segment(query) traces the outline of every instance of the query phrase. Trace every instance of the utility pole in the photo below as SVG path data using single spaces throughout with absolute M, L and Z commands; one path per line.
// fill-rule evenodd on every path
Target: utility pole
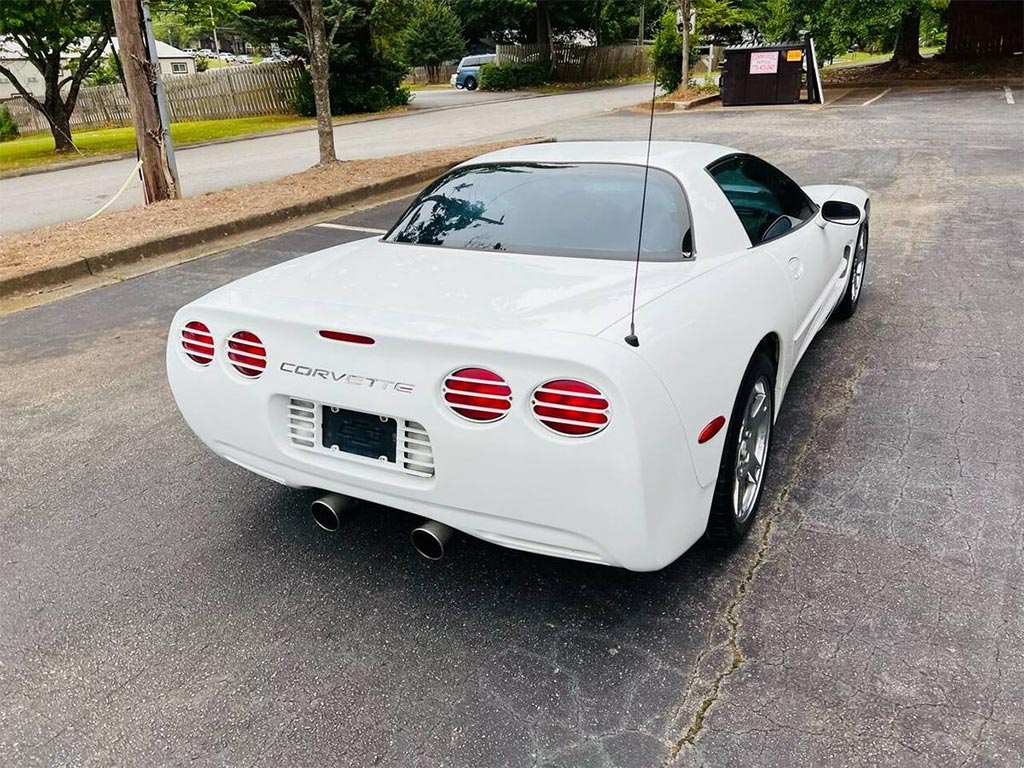
M 681 86 L 684 90 L 688 87 L 690 66 L 689 59 L 691 13 L 690 4 L 690 0 L 679 0 L 679 14 L 681 18 L 682 55 L 681 78 Z
M 639 15 L 639 25 L 637 43 L 637 47 L 642 47 L 644 40 L 645 18 L 645 10 L 646 0 L 640 0 Z
M 169 135 L 161 119 L 158 101 L 158 87 L 160 78 L 159 59 L 154 62 L 145 40 L 144 17 L 139 0 L 111 0 L 121 62 L 130 104 L 137 147 L 142 166 L 143 181 L 146 203 L 179 198 L 180 192 L 168 157 Z
M 161 71 L 156 41 L 153 30 L 152 19 L 148 0 L 141 0 L 141 7 L 143 16 L 147 47 L 150 54 L 150 62 L 154 62 L 157 74 L 155 82 L 155 91 L 163 138 L 169 170 L 177 193 L 175 197 L 180 197 L 180 180 L 178 174 L 174 149 L 170 134 L 170 116 Z

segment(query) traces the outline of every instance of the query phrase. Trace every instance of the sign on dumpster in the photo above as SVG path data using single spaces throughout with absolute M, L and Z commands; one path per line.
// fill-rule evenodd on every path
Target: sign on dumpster
M 778 52 L 774 51 L 768 52 L 751 52 L 750 57 L 749 74 L 776 74 L 778 70 Z

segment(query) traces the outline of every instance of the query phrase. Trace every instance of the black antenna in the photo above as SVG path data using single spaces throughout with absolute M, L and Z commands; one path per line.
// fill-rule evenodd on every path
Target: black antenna
M 644 216 L 648 178 L 650 167 L 650 158 L 653 129 L 653 123 L 657 90 L 657 80 L 655 80 L 652 91 L 648 138 L 645 165 L 638 240 L 636 254 L 630 316 L 630 332 L 623 340 L 632 347 L 639 347 L 639 340 L 635 333 L 635 313 L 638 279 L 641 256 Z

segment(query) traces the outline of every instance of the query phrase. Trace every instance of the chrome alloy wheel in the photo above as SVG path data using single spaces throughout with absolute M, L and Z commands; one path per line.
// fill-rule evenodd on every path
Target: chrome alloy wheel
M 743 412 L 743 418 L 738 438 L 733 489 L 733 512 L 741 524 L 753 513 L 762 485 L 767 457 L 772 423 L 770 385 L 768 379 L 762 375 L 754 384 Z
M 854 259 L 852 279 L 851 294 L 854 303 L 857 301 L 862 287 L 866 267 L 867 245 L 867 224 L 860 231 L 854 255 Z

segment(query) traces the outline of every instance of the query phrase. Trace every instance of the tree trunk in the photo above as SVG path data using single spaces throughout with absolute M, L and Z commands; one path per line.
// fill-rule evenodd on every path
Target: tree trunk
M 66 153 L 76 149 L 71 138 L 70 114 L 64 107 L 63 101 L 59 94 L 53 100 L 47 98 L 48 120 L 55 145 L 55 153 Z
M 550 15 L 550 10 L 547 4 L 541 0 L 537 1 L 536 29 L 537 43 L 541 48 L 544 59 L 549 64 L 549 74 L 553 74 L 555 65 L 553 33 Z
M 306 31 L 310 50 L 310 69 L 315 101 L 319 151 L 319 165 L 327 165 L 337 161 L 330 104 L 329 85 L 329 47 L 326 37 L 323 7 L 323 0 L 310 0 L 310 29 Z
M 143 32 L 143 21 L 139 0 L 112 0 L 112 8 L 131 111 L 137 147 L 142 164 L 145 198 L 146 204 L 169 199 L 177 199 L 180 195 L 171 173 L 164 142 L 164 130 L 158 110 L 155 87 L 155 78 L 159 77 L 159 64 L 150 60 Z
M 901 19 L 892 62 L 895 68 L 900 69 L 911 64 L 922 61 L 919 44 L 921 19 L 920 8 L 915 4 L 904 13 Z
M 690 38 L 690 0 L 679 0 L 683 27 L 681 32 L 682 44 L 681 87 L 684 91 L 688 88 L 690 77 L 690 64 L 689 60 Z

